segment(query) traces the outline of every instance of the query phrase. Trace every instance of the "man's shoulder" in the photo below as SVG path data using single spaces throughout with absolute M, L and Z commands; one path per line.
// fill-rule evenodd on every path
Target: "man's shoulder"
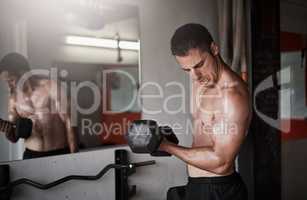
M 235 78 L 230 81 L 226 82 L 225 83 L 223 88 L 225 96 L 224 94 L 224 96 L 227 109 L 231 115 L 244 115 L 249 113 L 250 105 L 250 96 L 247 85 L 242 81 L 239 79 Z
M 225 71 L 227 72 L 224 72 L 222 83 L 225 87 L 228 87 L 231 91 L 231 89 L 235 90 L 239 90 L 242 89 L 248 91 L 248 86 L 246 82 L 235 72 L 228 67 L 230 69 Z
M 236 100 L 240 99 L 241 98 L 245 99 L 248 98 L 249 94 L 249 92 L 247 84 L 241 79 L 235 76 L 232 77 L 226 80 L 221 84 L 222 86 L 222 90 L 226 93 L 229 98 L 233 98 Z
M 236 98 L 244 98 L 248 95 L 248 91 L 243 87 L 239 85 L 230 85 L 228 86 L 223 88 L 224 91 L 226 95 L 227 93 L 227 97 L 236 99 L 239 100 Z

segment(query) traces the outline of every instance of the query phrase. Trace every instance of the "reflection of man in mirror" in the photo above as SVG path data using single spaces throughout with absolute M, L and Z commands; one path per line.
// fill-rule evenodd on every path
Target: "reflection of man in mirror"
M 33 127 L 31 135 L 25 140 L 25 148 L 23 158 L 26 159 L 76 152 L 78 150 L 77 145 L 77 137 L 74 129 L 71 125 L 71 121 L 68 113 L 69 103 L 64 110 L 60 102 L 61 99 L 66 98 L 64 91 L 59 89 L 58 84 L 54 81 L 44 78 L 36 76 L 31 76 L 27 79 L 25 79 L 23 84 L 19 87 L 23 75 L 30 70 L 28 62 L 22 55 L 15 53 L 10 53 L 3 58 L 0 63 L 0 70 L 1 78 L 7 82 L 10 90 L 8 107 L 9 115 L 8 117 L 10 121 L 14 123 L 18 117 L 25 117 L 31 119 L 33 122 Z M 11 142 L 15 143 L 20 139 L 16 137 L 15 132 L 7 128 L 5 132 L 7 137 Z M 3 131 L 5 127 L 1 127 Z

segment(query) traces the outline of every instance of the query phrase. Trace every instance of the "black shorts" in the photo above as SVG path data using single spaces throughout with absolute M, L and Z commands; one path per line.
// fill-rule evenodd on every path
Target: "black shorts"
M 66 154 L 70 153 L 70 152 L 69 148 L 66 148 L 55 150 L 43 152 L 38 151 L 34 151 L 26 148 L 23 154 L 23 159 L 28 159 L 44 157 L 51 156 Z
M 189 177 L 188 180 L 188 184 L 185 186 L 176 187 L 172 188 L 168 191 L 167 198 L 169 200 L 248 200 L 248 195 L 246 186 L 238 173 L 234 172 L 233 174 L 227 176 L 219 177 L 199 177 L 195 178 Z
M 247 188 L 242 179 L 238 173 L 234 172 L 233 174 L 227 176 L 219 177 L 209 177 L 193 178 L 189 177 L 189 181 L 186 188 L 186 200 L 248 200 Z

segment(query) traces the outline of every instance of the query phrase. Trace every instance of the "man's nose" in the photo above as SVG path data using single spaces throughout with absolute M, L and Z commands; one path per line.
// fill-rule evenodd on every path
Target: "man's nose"
M 192 76 L 193 80 L 199 80 L 201 76 L 201 74 L 199 70 L 198 69 L 194 69 L 194 67 L 191 71 Z

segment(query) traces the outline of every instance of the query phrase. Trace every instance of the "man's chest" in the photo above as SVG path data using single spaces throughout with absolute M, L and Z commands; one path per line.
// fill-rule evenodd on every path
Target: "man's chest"
M 219 91 L 215 89 L 199 91 L 195 93 L 194 98 L 194 124 L 195 130 L 193 134 L 194 141 L 193 144 L 196 145 L 209 145 L 214 143 L 215 135 L 223 132 L 225 124 L 227 121 L 227 98 L 222 91 Z
M 194 115 L 195 113 L 199 119 L 200 118 L 205 121 L 213 121 L 218 118 L 224 113 L 225 113 L 225 106 L 227 102 L 227 97 L 224 93 L 224 92 L 216 88 L 210 89 L 206 89 L 198 88 L 194 91 L 193 96 Z
M 46 91 L 42 89 L 39 89 L 34 91 L 30 94 L 21 94 L 21 93 L 16 96 L 15 105 L 18 114 L 25 117 L 30 115 L 45 114 L 49 113 L 51 108 L 51 100 L 49 95 Z

